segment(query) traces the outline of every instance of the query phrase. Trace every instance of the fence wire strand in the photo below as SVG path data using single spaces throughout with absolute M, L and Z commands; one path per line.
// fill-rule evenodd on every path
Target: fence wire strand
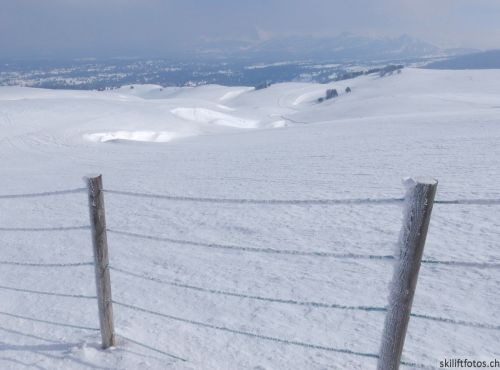
M 50 227 L 45 227 L 41 228 L 37 227 L 31 228 L 23 227 L 19 228 L 15 227 L 0 227 L 0 231 L 21 232 L 51 232 L 68 231 L 89 230 L 92 228 L 88 225 L 85 225 L 81 226 L 72 226 Z
M 22 293 L 26 293 L 42 295 L 61 297 L 67 298 L 88 299 L 93 299 L 91 300 L 98 298 L 95 296 L 72 294 L 61 293 L 42 291 L 34 290 L 21 288 L 11 287 L 0 285 L 0 289 L 18 292 Z
M 5 316 L 23 320 L 31 321 L 36 322 L 57 326 L 66 327 L 83 330 L 94 331 L 100 331 L 100 329 L 99 328 L 95 328 L 76 325 L 64 323 L 57 322 L 49 320 L 40 319 L 16 314 L 0 311 L 0 315 L 4 315 Z
M 500 199 L 459 199 L 457 200 L 438 200 L 434 201 L 434 204 L 451 205 L 500 205 Z
M 110 194 L 134 197 L 161 199 L 175 201 L 197 202 L 204 203 L 218 203 L 241 204 L 272 205 L 327 205 L 372 204 L 399 204 L 403 202 L 404 198 L 375 198 L 353 199 L 303 199 L 299 200 L 295 199 L 290 200 L 268 199 L 247 199 L 225 198 L 213 198 L 178 196 L 136 192 L 105 189 L 104 192 Z
M 500 267 L 500 263 L 480 262 L 472 262 L 454 261 L 432 260 L 427 259 L 422 261 L 423 264 L 434 265 L 441 265 L 453 267 L 459 267 L 480 268 L 484 268 L 499 269 Z
M 115 333 L 121 338 L 125 339 L 127 341 L 135 344 L 142 347 L 150 350 L 164 355 L 171 358 L 185 362 L 189 361 L 188 360 L 183 358 L 166 352 L 155 348 L 145 344 L 132 339 L 131 338 L 124 335 L 120 332 Z
M 0 199 L 12 199 L 25 198 L 46 197 L 63 195 L 72 194 L 85 192 L 88 190 L 85 188 L 78 188 L 74 189 L 62 190 L 35 193 L 15 194 L 0 195 Z
M 412 313 L 411 316 L 417 318 L 435 321 L 440 322 L 447 323 L 455 325 L 477 328 L 493 330 L 500 330 L 500 325 L 488 324 L 483 323 L 473 322 L 462 320 L 451 319 L 449 318 L 436 317 L 424 314 Z
M 208 243 L 191 241 L 160 237 L 111 229 L 107 229 L 108 233 L 136 238 L 161 242 L 165 242 L 183 245 L 188 245 L 197 247 L 217 249 L 259 253 L 276 254 L 302 256 L 324 257 L 328 257 L 344 259 L 357 259 L 380 260 L 394 260 L 394 256 L 388 255 L 367 255 L 347 253 L 335 253 L 319 251 L 310 251 L 288 250 L 269 248 L 246 247 L 231 245 L 212 243 Z
M 147 193 L 109 189 L 104 189 L 103 191 L 110 194 L 126 196 L 169 200 L 174 201 L 199 202 L 206 203 L 226 203 L 241 204 L 274 205 L 333 205 L 366 204 L 400 204 L 404 202 L 404 198 L 368 198 L 346 199 L 291 199 L 287 200 L 283 199 L 265 199 L 223 198 L 195 197 L 168 195 L 163 194 Z M 466 199 L 444 200 L 435 200 L 434 204 L 455 205 L 500 205 L 500 199 L 494 198 L 488 199 Z
M 71 267 L 90 266 L 94 266 L 94 262 L 87 262 L 65 263 L 34 263 L 26 262 L 8 261 L 0 260 L 0 265 L 22 266 L 35 267 L 46 267 L 50 268 L 55 267 Z

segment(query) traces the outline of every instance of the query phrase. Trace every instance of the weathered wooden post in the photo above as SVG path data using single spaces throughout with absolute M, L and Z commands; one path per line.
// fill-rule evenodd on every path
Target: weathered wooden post
M 90 219 L 92 234 L 93 247 L 95 267 L 96 285 L 102 345 L 103 349 L 116 345 L 113 318 L 112 302 L 107 239 L 106 229 L 104 199 L 103 194 L 102 175 L 98 176 L 90 177 L 86 178 L 88 189 Z
M 407 188 L 405 200 L 406 204 L 405 208 L 403 225 L 400 235 L 397 260 L 394 271 L 389 296 L 389 302 L 378 362 L 378 370 L 398 370 L 402 353 L 420 267 L 426 238 L 438 182 L 431 178 L 417 178 L 404 181 Z

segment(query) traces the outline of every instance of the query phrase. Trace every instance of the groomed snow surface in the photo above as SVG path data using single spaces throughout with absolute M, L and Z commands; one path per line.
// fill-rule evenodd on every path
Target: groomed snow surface
M 55 91 L 0 86 L 0 319 L 0 369 L 76 369 L 375 369 L 385 313 L 376 309 L 386 306 L 392 270 L 391 259 L 337 258 L 333 255 L 392 256 L 402 222 L 401 204 L 340 204 L 325 202 L 223 202 L 187 200 L 183 197 L 226 199 L 291 200 L 399 198 L 405 193 L 400 179 L 410 176 L 432 176 L 439 180 L 437 199 L 499 199 L 500 71 L 441 71 L 405 69 L 402 74 L 386 77 L 368 76 L 329 85 L 286 83 L 257 91 L 241 87 L 203 86 L 194 88 L 128 87 L 109 92 Z M 500 238 L 499 205 L 435 204 L 424 259 L 476 263 L 467 266 L 422 264 L 414 305 L 410 323 L 403 356 L 407 368 L 418 368 L 413 363 L 435 368 L 444 358 L 500 359 L 500 271 L 498 267 Z M 86 194 L 82 191 L 26 198 L 2 196 L 83 188 L 82 176 L 102 172 L 106 189 L 169 195 L 169 199 L 105 192 L 113 297 L 118 346 L 108 351 L 100 350 L 97 309 Z M 339 98 L 319 104 L 315 103 L 330 88 L 338 89 Z M 353 89 L 351 95 L 342 93 L 347 85 Z M 338 306 L 365 307 L 349 310 Z

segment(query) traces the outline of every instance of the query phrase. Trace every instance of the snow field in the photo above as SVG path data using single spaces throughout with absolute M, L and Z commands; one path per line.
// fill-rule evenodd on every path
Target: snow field
M 345 254 L 392 255 L 402 221 L 400 204 L 262 204 L 189 202 L 106 193 L 105 198 L 108 224 L 112 279 L 114 300 L 155 312 L 212 326 L 202 326 L 154 315 L 115 304 L 115 324 L 121 344 L 110 352 L 100 352 L 93 266 L 51 267 L 0 264 L 1 368 L 12 369 L 30 365 L 52 369 L 83 368 L 222 369 L 364 369 L 375 368 L 375 358 L 289 344 L 216 329 L 222 327 L 247 333 L 363 353 L 377 354 L 384 320 L 384 312 L 340 309 L 334 305 L 381 307 L 387 304 L 388 284 L 392 275 L 392 261 L 264 253 L 208 247 L 218 245 Z M 429 71 L 408 69 L 400 75 L 384 78 L 369 76 L 346 82 L 354 92 L 322 104 L 313 103 L 329 86 L 309 84 L 281 84 L 259 91 L 213 86 L 185 89 L 142 87 L 115 92 L 56 92 L 32 89 L 0 88 L 0 172 L 3 180 L 0 195 L 82 188 L 82 175 L 102 172 L 106 189 L 189 197 L 251 199 L 329 199 L 400 198 L 403 193 L 402 177 L 426 175 L 439 179 L 437 199 L 500 199 L 498 184 L 499 133 L 497 71 Z M 405 362 L 436 366 L 439 359 L 454 357 L 481 358 L 499 357 L 498 291 L 500 276 L 497 268 L 423 264 L 412 310 L 416 314 L 486 325 L 477 327 L 412 317 L 403 356 Z M 64 264 L 92 262 L 90 236 L 85 192 L 45 197 L 0 199 L 1 261 L 31 264 Z M 465 205 L 435 204 L 424 259 L 498 264 L 499 223 L 497 205 Z M 202 119 L 187 119 L 171 113 L 178 109 L 203 109 L 258 123 L 253 129 L 222 126 L 202 113 Z M 148 132 L 139 142 L 89 140 L 86 135 Z M 183 134 L 168 142 L 152 144 L 159 132 Z M 270 129 L 277 120 L 287 120 L 286 128 Z M 115 231 L 158 237 L 151 240 L 122 234 Z M 281 301 L 323 303 L 320 307 Z M 146 344 L 162 353 L 144 347 L 134 342 Z M 340 84 L 331 85 L 343 92 Z

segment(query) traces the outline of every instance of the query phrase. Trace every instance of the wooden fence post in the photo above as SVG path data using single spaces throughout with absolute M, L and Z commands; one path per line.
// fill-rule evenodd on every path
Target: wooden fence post
M 397 260 L 394 270 L 389 296 L 389 302 L 382 339 L 377 370 L 398 370 L 399 368 L 416 286 L 432 210 L 438 182 L 431 178 L 419 178 L 417 179 L 410 179 L 405 182 L 407 189 L 405 200 L 406 204 L 405 208 L 403 225 L 400 235 Z
M 113 318 L 112 302 L 107 239 L 106 229 L 104 199 L 103 194 L 102 175 L 92 177 L 87 177 L 88 195 L 94 257 L 97 295 L 100 326 L 102 341 L 102 348 L 106 349 L 116 344 L 115 337 Z

